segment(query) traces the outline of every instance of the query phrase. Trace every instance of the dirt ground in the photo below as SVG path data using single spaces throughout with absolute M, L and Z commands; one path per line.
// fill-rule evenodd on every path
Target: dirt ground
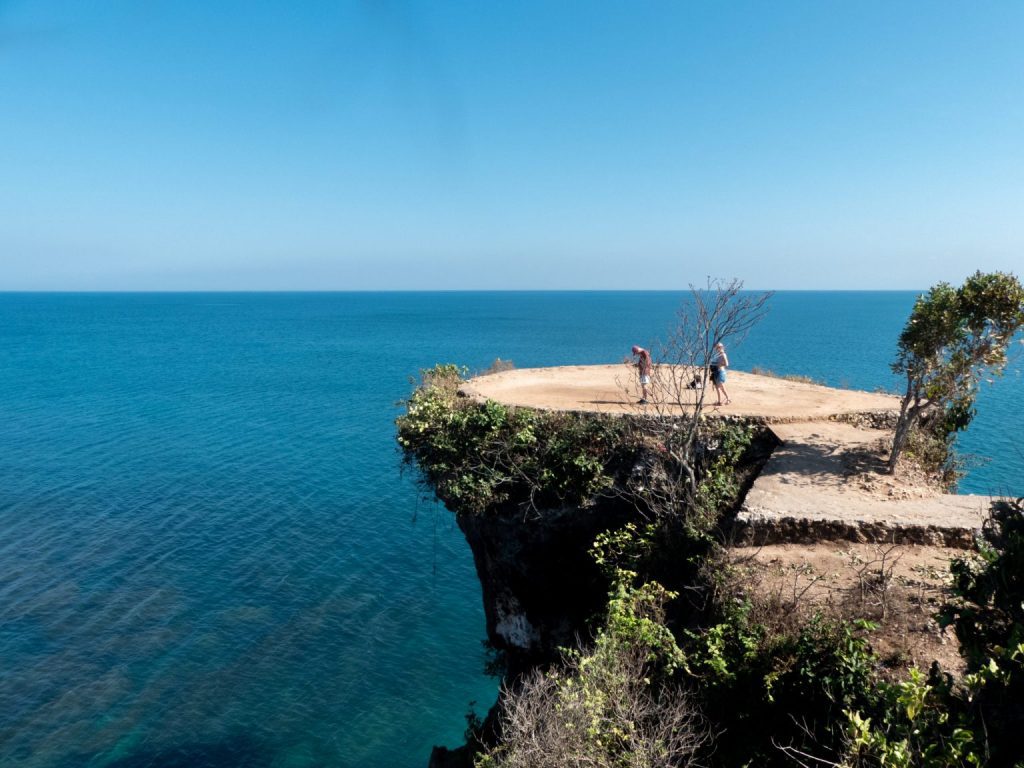
M 511 370 L 470 379 L 462 389 L 467 395 L 508 404 L 544 409 L 610 413 L 665 412 L 681 413 L 691 408 L 694 391 L 669 384 L 674 377 L 676 384 L 692 379 L 691 372 L 656 366 L 654 373 L 654 396 L 650 405 L 638 406 L 639 389 L 635 366 L 624 364 L 614 365 L 570 366 Z M 833 414 L 892 410 L 898 407 L 898 399 L 890 395 L 838 389 L 784 379 L 729 370 L 726 386 L 732 404 L 714 408 L 716 397 L 712 389 L 705 396 L 705 406 L 712 413 L 759 417 L 769 420 L 798 421 L 827 418 Z
M 817 611 L 834 618 L 865 619 L 878 623 L 878 628 L 865 635 L 884 663 L 895 671 L 914 665 L 926 669 L 937 660 L 944 670 L 957 674 L 962 668 L 957 641 L 951 630 L 941 630 L 933 615 L 949 592 L 949 562 L 956 557 L 971 557 L 963 550 L 911 545 L 869 544 L 846 542 L 822 542 L 814 544 L 782 544 L 729 550 L 731 561 L 750 596 L 791 621 L 807 622 Z

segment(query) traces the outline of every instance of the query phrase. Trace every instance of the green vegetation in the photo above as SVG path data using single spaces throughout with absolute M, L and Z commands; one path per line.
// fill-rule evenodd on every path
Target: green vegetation
M 627 561 L 643 569 L 656 545 L 655 526 L 626 528 L 600 536 L 593 553 L 616 577 L 608 612 L 589 651 L 567 653 L 561 666 L 533 675 L 522 689 L 507 694 L 503 711 L 504 739 L 477 763 L 481 766 L 659 766 L 697 764 L 726 767 L 813 765 L 855 767 L 1019 766 L 1024 762 L 1024 584 L 1024 501 L 1000 504 L 994 512 L 991 542 L 981 557 L 956 561 L 954 568 L 956 598 L 942 610 L 943 619 L 957 630 L 968 671 L 959 681 L 935 667 L 928 673 L 912 667 L 904 679 L 892 680 L 869 647 L 873 624 L 815 619 L 800 627 L 731 591 L 722 591 L 706 621 L 686 627 L 664 609 L 679 597 L 639 573 L 614 565 Z M 656 744 L 636 740 L 637 732 L 657 735 Z M 668 732 L 674 733 L 678 752 L 666 748 Z M 539 759 L 544 753 L 558 755 L 556 762 Z
M 589 651 L 566 651 L 561 664 L 546 672 L 536 671 L 521 682 L 517 691 L 508 693 L 503 714 L 503 742 L 478 757 L 477 768 L 569 768 L 586 766 L 596 768 L 665 768 L 690 764 L 709 736 L 702 721 L 674 674 L 682 662 L 682 654 L 665 622 L 664 603 L 677 595 L 652 582 L 635 585 L 636 573 L 619 570 L 609 600 L 608 613 Z
M 985 274 L 977 272 L 956 289 L 946 283 L 939 283 L 918 299 L 899 339 L 897 360 L 891 365 L 894 372 L 906 376 L 906 386 L 889 461 L 889 472 L 893 471 L 913 429 L 918 426 L 944 444 L 950 445 L 955 433 L 966 428 L 974 414 L 974 403 L 979 383 L 983 377 L 1001 375 L 1007 361 L 1007 349 L 1014 335 L 1024 324 L 1024 286 L 1012 275 L 1000 272 Z
M 753 437 L 752 428 L 734 425 L 700 426 L 698 440 L 704 449 L 697 464 L 699 478 L 696 504 L 679 492 L 680 466 L 674 450 L 681 433 L 673 419 L 649 419 L 544 411 L 506 406 L 492 401 L 479 403 L 458 393 L 464 370 L 447 363 L 424 372 L 397 423 L 399 443 L 408 461 L 415 463 L 428 487 L 460 514 L 478 514 L 507 503 L 526 505 L 533 510 L 566 506 L 587 506 L 602 496 L 625 495 L 649 517 L 693 517 L 698 530 L 705 533 L 715 522 L 717 510 L 734 499 L 739 490 L 733 468 Z
M 708 446 L 709 450 L 701 467 L 695 502 L 702 530 L 709 531 L 718 523 L 718 516 L 724 510 L 732 506 L 740 492 L 739 479 L 736 470 L 741 458 L 750 446 L 754 437 L 753 427 L 734 424 L 725 424 L 714 428 L 713 434 L 705 436 L 704 444 Z
M 637 448 L 623 419 L 508 407 L 491 401 L 481 404 L 457 394 L 463 370 L 453 365 L 441 365 L 422 373 L 422 381 L 406 404 L 406 413 L 397 419 L 398 440 L 408 460 L 414 461 L 428 485 L 433 488 L 438 497 L 463 514 L 477 514 L 506 502 L 526 504 L 535 509 L 569 505 L 584 506 L 611 488 L 615 474 L 632 461 Z
M 994 764 L 1024 764 L 1024 606 L 1024 499 L 997 502 L 992 511 L 988 544 L 982 546 L 980 560 L 966 559 L 956 561 L 953 566 L 954 588 L 957 598 L 942 610 L 942 621 L 954 627 L 967 663 L 966 683 L 970 723 Z

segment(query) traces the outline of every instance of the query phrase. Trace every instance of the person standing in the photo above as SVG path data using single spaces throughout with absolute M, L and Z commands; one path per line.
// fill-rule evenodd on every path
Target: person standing
M 650 388 L 653 398 L 653 387 L 651 382 L 652 362 L 652 358 L 649 351 L 635 344 L 632 348 L 632 354 L 637 357 L 637 366 L 641 388 L 641 399 L 637 402 L 640 404 L 648 404 L 648 389 Z
M 723 405 L 729 405 L 731 401 L 725 388 L 726 376 L 726 370 L 730 364 L 723 343 L 720 342 L 715 344 L 712 356 L 709 362 L 710 368 L 710 377 L 715 388 L 718 399 L 715 405 L 719 406 Z M 725 397 L 724 403 L 721 399 Z

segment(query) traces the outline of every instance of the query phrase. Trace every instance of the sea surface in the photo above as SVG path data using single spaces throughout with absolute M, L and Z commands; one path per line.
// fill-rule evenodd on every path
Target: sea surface
M 425 766 L 433 743 L 459 744 L 471 701 L 482 714 L 494 700 L 498 683 L 484 674 L 484 619 L 471 554 L 448 512 L 425 496 L 396 452 L 393 422 L 418 370 L 449 360 L 482 371 L 498 356 L 522 366 L 619 362 L 634 343 L 654 344 L 672 324 L 681 293 L 536 292 L 532 293 L 74 294 L 0 294 L 0 765 L 10 768 L 221 766 Z M 914 293 L 787 292 L 774 295 L 769 316 L 729 354 L 734 368 L 759 366 L 861 390 L 898 385 L 888 368 Z M 992 458 L 972 469 L 961 490 L 1024 494 L 1024 382 L 1018 357 L 1004 378 L 981 392 L 978 417 L 962 440 L 963 450 Z

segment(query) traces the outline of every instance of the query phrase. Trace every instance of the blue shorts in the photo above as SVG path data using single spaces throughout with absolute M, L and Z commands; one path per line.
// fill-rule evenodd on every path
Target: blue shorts
M 715 366 L 712 371 L 712 376 L 711 376 L 713 383 L 720 384 L 725 384 L 726 380 L 726 369 L 722 367 Z

